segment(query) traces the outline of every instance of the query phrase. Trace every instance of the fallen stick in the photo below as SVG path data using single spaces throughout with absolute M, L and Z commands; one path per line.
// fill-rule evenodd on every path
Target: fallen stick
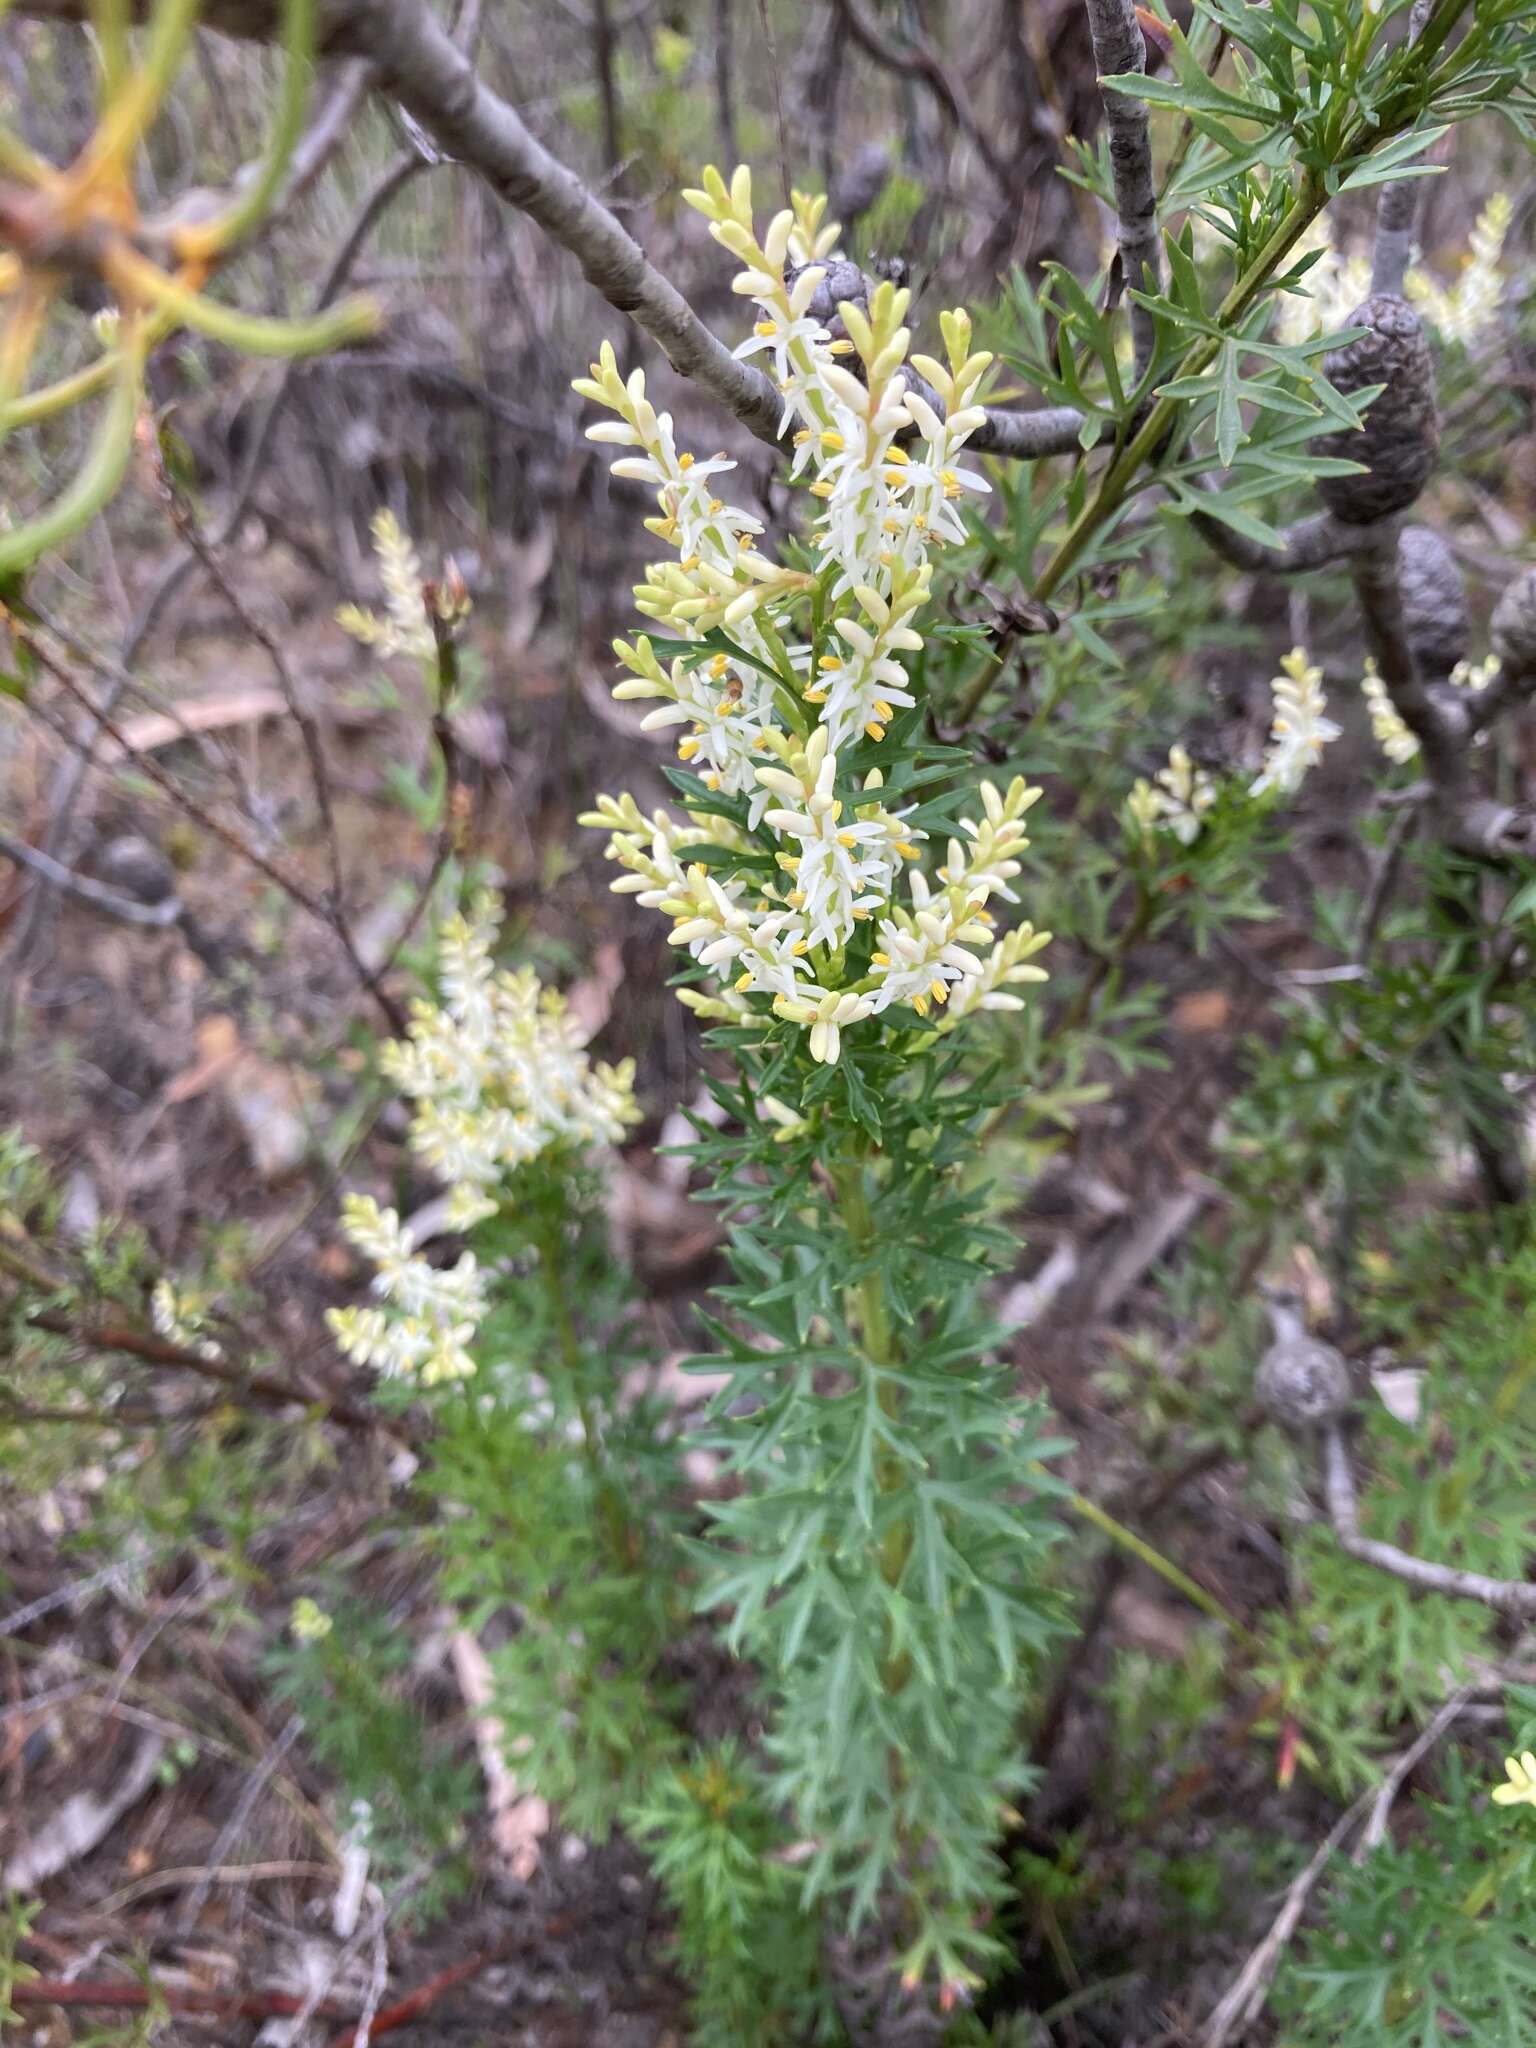
M 74 1981 L 38 1977 L 12 1985 L 6 1994 L 13 2006 L 25 2008 L 52 2006 L 144 2010 L 161 2001 L 172 2012 L 228 2017 L 272 2018 L 293 2016 L 301 2009 L 305 2001 L 297 1995 L 272 1991 L 229 1994 L 137 1982 L 111 1984 L 98 1981 Z M 317 2009 L 328 2019 L 340 2019 L 346 2009 L 334 2003 Z
M 370 2040 L 409 2024 L 446 1992 L 467 1981 L 509 1954 L 515 1944 L 510 1940 L 490 1949 L 476 1952 L 439 1973 L 389 2006 L 381 2008 L 373 2018 L 369 2031 Z M 361 2029 L 361 2022 L 349 2021 L 327 2044 L 327 2048 L 354 2048 Z

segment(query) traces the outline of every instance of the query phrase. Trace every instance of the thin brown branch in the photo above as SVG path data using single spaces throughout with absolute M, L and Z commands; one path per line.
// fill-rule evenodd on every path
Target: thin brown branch
M 443 1970 L 393 2003 L 380 2009 L 372 2020 L 370 2038 L 376 2038 L 410 2024 L 449 1991 L 467 1982 L 505 1957 L 514 1944 L 509 1941 L 492 1948 L 476 1952 Z M 349 2023 L 333 2037 L 327 2048 L 355 2048 L 359 2038 L 357 2027 Z
M 129 1355 L 153 1365 L 184 1370 L 264 1402 L 322 1410 L 326 1419 L 354 1429 L 388 1428 L 387 1419 L 348 1400 L 261 1371 L 249 1372 L 227 1359 L 206 1357 L 197 1351 L 119 1323 L 78 1321 L 53 1310 L 32 1310 L 25 1315 L 29 1325 L 94 1351 Z
M 953 123 L 974 149 L 1005 199 L 1012 203 L 1017 196 L 1015 175 L 999 154 L 980 121 L 963 86 L 928 39 L 920 35 L 901 43 L 889 37 L 862 0 L 835 0 L 854 41 L 884 70 L 923 82 Z
M 330 781 L 318 724 L 303 702 L 290 664 L 278 638 L 252 608 L 225 567 L 220 549 L 204 532 L 191 504 L 170 476 L 158 436 L 153 441 L 154 472 L 163 504 L 183 544 L 191 551 L 234 614 L 241 627 L 266 654 L 291 717 L 299 729 L 327 853 L 333 929 L 360 983 L 367 987 L 371 972 L 360 956 L 344 909 L 345 885 Z
M 62 661 L 58 660 L 26 623 L 10 613 L 6 621 L 14 634 L 67 695 L 82 709 L 172 804 L 275 885 L 313 919 L 340 939 L 337 914 L 310 890 L 306 884 L 252 846 L 177 784 L 150 755 L 136 748 L 110 713 L 95 702 Z M 361 981 L 397 1037 L 405 1034 L 409 1021 L 402 1007 L 351 947 L 348 955 Z
M 145 2010 L 160 2004 L 173 2013 L 199 2014 L 223 2018 L 258 2018 L 291 2017 L 302 2010 L 304 2001 L 296 1995 L 271 1991 L 227 1994 L 159 1983 L 147 1985 L 136 1980 L 120 1983 L 37 1977 L 10 1985 L 6 1996 L 20 2009 L 50 2008 Z M 346 2009 L 333 2001 L 321 2008 L 325 2018 L 340 2019 Z
M 1362 1793 L 1335 1822 L 1304 1869 L 1288 1888 L 1280 1909 L 1270 1927 L 1211 2014 L 1199 2039 L 1200 2048 L 1223 2048 L 1238 2029 L 1249 2027 L 1263 2009 L 1269 1985 L 1280 1958 L 1293 1936 L 1312 1893 L 1332 1857 L 1374 1793 Z
M 694 381 L 762 441 L 777 446 L 781 399 L 771 380 L 752 364 L 739 361 L 647 257 L 613 213 L 591 194 L 578 176 L 534 138 L 513 106 L 489 87 L 422 0 L 335 0 L 322 10 L 321 48 L 328 54 L 366 58 L 373 66 L 379 89 L 392 95 L 442 154 L 473 168 L 502 200 L 524 212 L 574 256 L 593 289 L 652 337 L 678 373 Z M 1083 421 L 1071 408 L 1031 413 L 989 412 L 987 424 L 971 440 L 976 450 L 1026 460 L 1072 451 Z M 205 0 L 203 22 L 245 40 L 272 41 L 280 37 L 279 0 Z M 22 0 L 21 12 L 57 19 L 89 20 L 90 0 Z M 133 636 L 135 648 L 147 626 L 142 614 Z

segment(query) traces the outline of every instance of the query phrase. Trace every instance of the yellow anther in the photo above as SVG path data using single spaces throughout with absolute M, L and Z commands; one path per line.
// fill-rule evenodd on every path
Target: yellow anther
M 876 951 L 871 956 L 873 964 L 888 968 L 890 964 L 889 956 L 881 951 Z
M 833 494 L 833 484 L 824 480 L 819 480 L 809 486 L 810 493 L 824 499 L 830 498 Z
M 864 731 L 871 740 L 876 742 L 883 741 L 885 734 L 885 727 L 877 722 L 872 720 L 865 723 Z
M 685 451 L 678 456 L 678 465 L 681 470 L 685 471 L 693 465 L 695 458 L 693 454 Z
M 912 1006 L 920 1017 L 926 1017 L 928 1009 L 928 999 L 919 993 L 912 997 Z
M 759 337 L 768 338 L 774 336 L 778 331 L 777 323 L 769 319 L 765 319 L 755 323 L 754 332 Z
M 857 844 L 856 837 L 850 830 L 837 833 L 838 843 L 847 848 L 852 848 Z
M 823 671 L 832 672 L 840 670 L 843 665 L 841 658 L 833 654 L 826 654 L 818 658 L 817 667 Z
M 828 429 L 821 432 L 820 441 L 822 447 L 837 452 L 844 450 L 846 445 L 843 435 L 835 430 Z
M 935 978 L 929 986 L 936 1002 L 942 1005 L 948 1000 L 948 989 L 945 983 L 939 978 Z

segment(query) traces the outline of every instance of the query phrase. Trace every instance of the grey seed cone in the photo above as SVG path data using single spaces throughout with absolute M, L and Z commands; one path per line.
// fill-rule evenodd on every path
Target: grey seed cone
M 1306 1336 L 1286 1335 L 1273 1344 L 1261 1360 L 1256 1378 L 1256 1392 L 1261 1403 L 1276 1421 L 1293 1430 L 1309 1429 L 1340 1418 L 1352 1403 L 1352 1387 L 1346 1362 L 1335 1347 Z
M 1366 524 L 1406 509 L 1417 498 L 1432 469 L 1438 448 L 1439 430 L 1431 356 L 1419 317 L 1406 300 L 1391 294 L 1375 294 L 1353 312 L 1346 325 L 1368 329 L 1359 339 L 1327 355 L 1324 374 L 1346 396 L 1374 384 L 1386 387 L 1368 408 L 1363 432 L 1340 430 L 1319 437 L 1312 445 L 1319 453 L 1365 464 L 1365 473 L 1318 479 L 1318 493 L 1337 518 L 1353 524 Z
M 1507 673 L 1512 677 L 1536 679 L 1536 566 L 1525 570 L 1507 587 L 1492 615 L 1490 630 L 1492 648 Z
M 1406 635 L 1424 681 L 1445 681 L 1457 663 L 1467 657 L 1470 641 L 1470 624 L 1464 587 L 1458 567 L 1441 537 L 1428 527 L 1414 525 L 1403 529 L 1398 544 L 1398 569 Z
M 826 272 L 817 286 L 807 309 L 808 315 L 833 331 L 834 338 L 840 338 L 846 333 L 837 311 L 840 303 L 851 302 L 867 313 L 871 282 L 856 264 L 842 259 L 831 259 L 817 266 Z M 800 265 L 786 268 L 786 283 L 790 288 L 807 265 Z

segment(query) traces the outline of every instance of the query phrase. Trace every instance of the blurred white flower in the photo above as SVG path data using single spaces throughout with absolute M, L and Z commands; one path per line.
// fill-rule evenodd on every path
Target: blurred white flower
M 1341 729 L 1324 715 L 1326 704 L 1321 668 L 1309 664 L 1305 651 L 1297 647 L 1281 660 L 1282 674 L 1272 680 L 1274 707 L 1270 742 L 1260 775 L 1251 786 L 1250 793 L 1256 796 L 1272 789 L 1294 794 L 1308 771 L 1320 761 L 1324 745 L 1339 736 Z

